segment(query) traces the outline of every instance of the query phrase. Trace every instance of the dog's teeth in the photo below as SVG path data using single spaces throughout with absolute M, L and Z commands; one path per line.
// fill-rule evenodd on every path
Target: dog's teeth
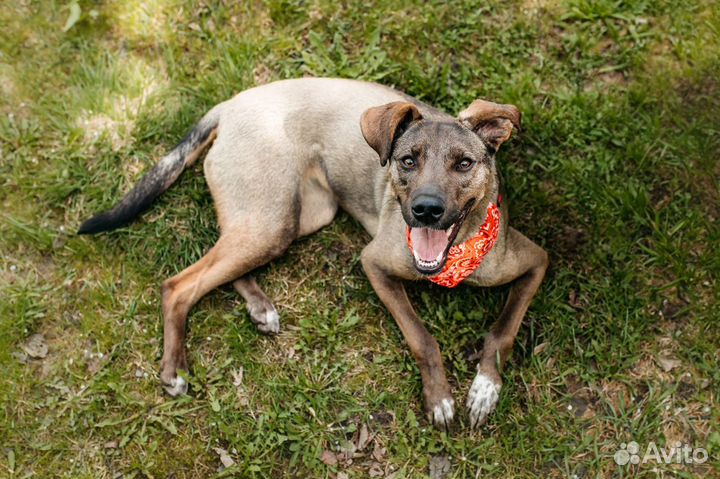
M 413 250 L 413 255 L 418 266 L 425 269 L 435 269 L 439 265 L 442 258 L 442 253 L 434 260 L 428 261 L 423 259 Z
M 421 259 L 417 259 L 417 262 L 419 266 L 426 268 L 436 268 L 439 263 L 440 262 L 436 260 L 430 261 L 426 261 Z

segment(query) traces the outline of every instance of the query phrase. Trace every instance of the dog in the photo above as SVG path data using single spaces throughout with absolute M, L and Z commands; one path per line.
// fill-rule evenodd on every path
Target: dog
M 520 125 L 521 115 L 517 107 L 477 99 L 455 118 L 392 88 L 373 83 L 345 79 L 307 78 L 280 81 L 249 89 L 211 109 L 177 147 L 159 161 L 116 206 L 85 221 L 77 233 L 89 234 L 112 230 L 133 220 L 207 149 L 203 170 L 215 204 L 221 237 L 202 259 L 162 283 L 162 308 L 164 319 L 164 346 L 160 377 L 166 391 L 173 396 L 186 393 L 188 367 L 184 344 L 187 313 L 206 293 L 230 281 L 246 302 L 251 319 L 264 334 L 279 332 L 279 314 L 250 272 L 283 254 L 293 241 L 329 225 L 340 207 L 357 220 L 373 238 L 361 253 L 361 264 L 372 286 L 397 323 L 420 369 L 426 415 L 436 427 L 447 430 L 456 414 L 438 343 L 422 324 L 407 295 L 403 282 L 429 280 L 448 287 L 464 284 L 487 287 L 512 283 L 504 309 L 485 337 L 483 351 L 466 402 L 472 428 L 482 425 L 495 407 L 502 383 L 499 371 L 511 351 L 521 322 L 545 275 L 549 257 L 543 249 L 510 226 L 496 163 L 496 151 Z

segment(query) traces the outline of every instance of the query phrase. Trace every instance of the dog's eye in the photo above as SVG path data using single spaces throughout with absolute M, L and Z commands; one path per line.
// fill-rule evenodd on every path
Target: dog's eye
M 473 167 L 474 161 L 468 158 L 465 158 L 456 164 L 455 169 L 462 172 L 467 171 Z
M 404 167 L 409 169 L 414 168 L 416 164 L 415 160 L 411 157 L 410 156 L 406 156 L 401 159 L 401 162 Z

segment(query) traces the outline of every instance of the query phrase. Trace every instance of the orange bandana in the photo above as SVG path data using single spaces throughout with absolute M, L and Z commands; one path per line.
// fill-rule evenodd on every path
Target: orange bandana
M 446 263 L 441 272 L 429 279 L 436 284 L 450 288 L 454 288 L 473 273 L 480 265 L 487 254 L 493 247 L 497 240 L 500 222 L 500 211 L 495 204 L 489 203 L 487 209 L 487 218 L 476 235 L 465 242 L 451 247 L 448 253 Z M 411 230 L 408 225 L 406 234 L 408 247 L 412 252 Z

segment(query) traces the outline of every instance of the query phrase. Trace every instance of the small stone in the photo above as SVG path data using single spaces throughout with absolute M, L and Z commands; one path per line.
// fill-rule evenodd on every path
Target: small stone
M 12 353 L 12 357 L 13 357 L 19 362 L 23 364 L 27 364 L 28 360 L 28 356 L 24 352 L 18 351 L 16 351 Z
M 432 456 L 430 460 L 429 467 L 429 475 L 431 479 L 444 479 L 449 473 L 451 469 L 451 465 L 448 456 L 442 455 Z

